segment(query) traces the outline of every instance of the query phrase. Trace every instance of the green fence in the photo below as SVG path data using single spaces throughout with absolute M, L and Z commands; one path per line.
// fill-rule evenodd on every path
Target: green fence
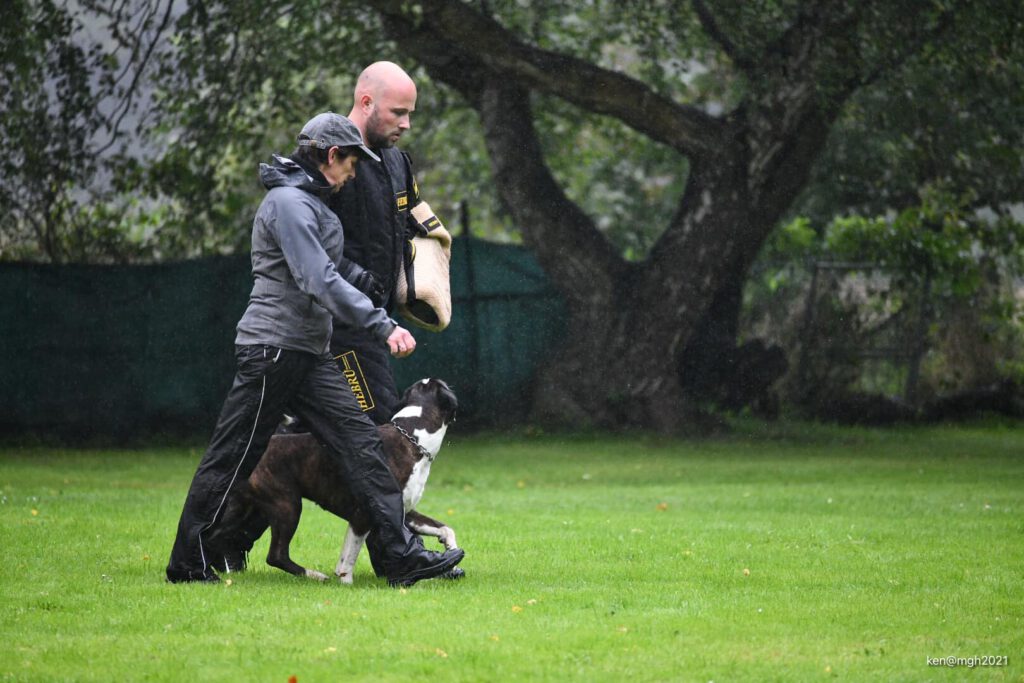
M 162 434 L 208 435 L 234 373 L 233 330 L 246 304 L 251 283 L 248 255 L 144 266 L 117 266 L 0 264 L 0 435 L 123 439 Z M 528 406 L 530 385 L 535 369 L 563 329 L 563 305 L 530 253 L 521 248 L 459 237 L 452 246 L 453 321 L 444 333 L 414 332 L 420 344 L 415 355 L 393 363 L 400 388 L 426 375 L 443 377 L 454 386 L 469 425 L 506 424 L 521 420 Z

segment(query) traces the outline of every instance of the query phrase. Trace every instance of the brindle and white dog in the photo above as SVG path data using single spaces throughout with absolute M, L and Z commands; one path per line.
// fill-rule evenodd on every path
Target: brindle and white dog
M 272 537 L 266 563 L 293 574 L 325 581 L 325 574 L 302 567 L 289 557 L 289 547 L 300 518 L 303 498 L 311 500 L 324 509 L 348 521 L 349 525 L 335 573 L 342 583 L 352 583 L 354 566 L 371 527 L 369 514 L 358 505 L 319 444 L 311 434 L 278 434 L 272 437 L 266 451 L 248 480 L 232 491 L 218 533 L 228 536 L 255 513 L 269 522 Z M 430 378 L 419 381 L 405 390 L 399 409 L 390 423 L 379 427 L 386 461 L 403 492 L 406 526 L 415 533 L 437 537 L 449 550 L 457 547 L 454 531 L 444 523 L 422 514 L 415 509 L 423 494 L 432 464 L 441 447 L 448 425 L 455 420 L 458 399 L 443 380 Z M 447 576 L 457 578 L 464 574 L 457 566 Z

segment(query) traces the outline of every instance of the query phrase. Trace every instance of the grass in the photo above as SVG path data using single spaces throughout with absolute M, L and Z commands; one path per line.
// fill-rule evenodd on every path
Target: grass
M 364 554 L 352 587 L 295 578 L 265 566 L 266 538 L 257 543 L 250 572 L 232 575 L 231 585 L 168 585 L 162 578 L 182 499 L 200 452 L 186 449 L 128 451 L 0 450 L 0 520 L 5 558 L 0 565 L 0 680 L 278 681 L 521 681 L 1024 680 L 1024 431 L 1004 426 L 891 430 L 776 429 L 764 434 L 752 425 L 727 438 L 697 441 L 633 437 L 462 437 L 454 433 L 439 459 L 421 509 L 450 523 L 467 553 L 467 579 L 392 590 L 373 577 Z M 292 551 L 298 562 L 331 574 L 345 525 L 313 505 L 307 505 Z M 927 666 L 927 657 L 1007 655 L 1007 667 L 958 669 Z

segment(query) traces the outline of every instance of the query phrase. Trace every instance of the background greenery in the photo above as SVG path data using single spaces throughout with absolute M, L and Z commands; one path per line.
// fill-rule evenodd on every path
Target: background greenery
M 903 396 L 908 363 L 892 353 L 877 358 L 873 370 L 883 373 L 870 380 L 870 365 L 849 354 L 881 347 L 907 352 L 920 342 L 924 349 L 918 398 L 923 403 L 967 387 L 992 387 L 1004 381 L 1024 383 L 1024 301 L 1020 293 L 1020 277 L 1024 263 L 1024 225 L 1006 216 L 983 221 L 973 214 L 966 198 L 936 191 L 923 194 L 921 204 L 895 214 L 871 218 L 855 215 L 835 218 L 818 231 L 808 217 L 796 218 L 777 229 L 762 253 L 745 288 L 741 337 L 768 339 L 788 350 L 791 369 L 804 362 L 813 367 L 804 378 L 790 372 L 782 386 L 789 400 L 806 403 L 809 396 L 846 391 L 851 387 L 892 396 Z M 819 271 L 815 297 L 809 293 L 815 263 L 849 264 L 849 268 L 836 272 Z M 813 324 L 808 326 L 808 310 L 815 307 Z M 803 353 L 810 353 L 814 359 L 801 361 Z
M 1021 680 L 1024 645 L 1024 525 L 1024 469 L 1021 430 L 993 423 L 957 429 L 856 430 L 740 422 L 733 437 L 701 441 L 643 437 L 463 436 L 452 430 L 421 507 L 452 525 L 467 553 L 463 582 L 426 582 L 407 590 L 391 590 L 374 578 L 363 556 L 352 587 L 299 580 L 261 563 L 267 540 L 258 542 L 251 570 L 217 586 L 165 584 L 162 574 L 184 493 L 200 452 L 183 448 L 118 451 L 5 450 L 0 455 L 0 518 L 6 558 L 0 567 L 1 680 L 287 681 L 368 680 L 750 680 Z M 345 528 L 339 520 L 308 504 L 292 550 L 301 563 L 331 573 Z M 934 669 L 926 657 L 1007 655 L 1009 666 L 990 669 Z
M 107 1 L 13 0 L 5 5 L 1 42 L 0 137 L 12 152 L 3 161 L 1 258 L 88 261 L 174 258 L 244 249 L 251 212 L 261 193 L 251 168 L 274 152 L 289 152 L 297 120 L 321 108 L 348 112 L 354 75 L 371 60 L 392 58 L 407 64 L 420 86 L 419 112 L 407 141 L 432 197 L 448 216 L 463 199 L 478 209 L 477 229 L 484 235 L 516 240 L 519 228 L 508 221 L 494 190 L 479 123 L 469 103 L 408 58 L 388 38 L 379 13 L 357 3 L 281 0 L 259 4 L 227 0 L 178 6 L 159 0 Z M 932 12 L 949 16 L 946 38 L 889 63 L 895 9 L 876 8 L 859 58 L 879 60 L 879 73 L 845 105 L 804 193 L 791 213 L 807 216 L 819 232 L 836 216 L 853 212 L 870 217 L 918 206 L 924 193 L 937 189 L 966 197 L 965 204 L 1001 212 L 1024 198 L 1021 150 L 1024 72 L 1020 31 L 1022 18 L 1015 3 L 990 0 L 984 3 L 935 2 Z M 699 22 L 692 3 L 500 2 L 478 4 L 524 41 L 633 76 L 661 94 L 717 115 L 734 109 L 757 84 L 749 83 Z M 600 229 L 627 257 L 641 258 L 664 228 L 684 186 L 688 160 L 610 117 L 598 115 L 547 95 L 534 108 L 548 163 L 570 197 L 596 217 Z M 728 24 L 735 47 L 753 51 L 794 22 L 800 3 L 777 2 L 715 9 Z M 310 59 L 313 44 L 329 59 Z
M 721 259 L 714 279 L 686 283 L 686 300 L 703 311 L 700 322 L 681 316 L 658 339 L 680 336 L 676 357 L 663 365 L 657 384 L 680 386 L 701 407 L 729 404 L 706 386 L 743 385 L 741 344 L 756 341 L 779 346 L 791 362 L 780 394 L 790 404 L 808 403 L 806 387 L 794 386 L 812 260 L 862 260 L 896 273 L 868 297 L 832 307 L 813 337 L 871 343 L 873 328 L 860 322 L 884 310 L 912 317 L 923 283 L 928 282 L 928 356 L 922 366 L 922 397 L 976 390 L 1024 377 L 1020 284 L 1024 193 L 1024 14 L 1017 1 L 900 3 L 832 1 L 746 3 L 643 3 L 551 1 L 420 2 L 287 0 L 176 3 L 171 0 L 13 0 L 5 4 L 0 29 L 0 137 L 8 151 L 0 161 L 0 261 L 143 262 L 246 251 L 252 212 L 262 193 L 253 170 L 273 152 L 289 152 L 296 122 L 323 108 L 347 112 L 354 76 L 370 61 L 393 58 L 408 67 L 421 88 L 413 130 L 402 143 L 413 157 L 425 196 L 451 227 L 495 240 L 518 241 L 534 232 L 531 247 L 541 253 L 560 223 L 539 228 L 512 220 L 511 204 L 492 174 L 496 154 L 486 144 L 477 87 L 466 87 L 456 75 L 479 74 L 521 86 L 542 153 L 536 173 L 550 171 L 561 192 L 587 216 L 586 238 L 573 241 L 573 256 L 608 245 L 625 273 L 613 290 L 636 293 L 666 235 L 705 214 L 683 198 L 695 161 L 653 124 L 658 96 L 683 111 L 735 128 L 739 149 L 765 143 L 737 122 L 779 123 L 781 150 L 814 138 L 805 174 L 792 157 L 779 162 L 801 179 L 767 229 L 743 232 L 765 210 L 753 204 L 707 228 L 706 247 L 745 241 L 759 258 Z M 487 20 L 504 29 L 523 55 L 546 50 L 607 74 L 630 77 L 642 101 L 632 108 L 613 101 L 587 107 L 551 85 L 538 85 L 507 50 L 452 40 L 446 54 L 467 68 L 447 70 L 416 29 L 444 33 L 446 16 Z M 907 370 L 897 365 L 871 370 L 852 357 L 824 349 L 828 370 L 810 382 L 828 394 L 853 389 L 896 395 Z M 654 286 L 641 303 L 606 302 L 600 316 L 607 330 L 652 328 L 652 320 L 615 320 L 615 312 L 656 310 L 664 293 Z M 807 94 L 826 120 L 791 131 L 771 116 Z M 552 272 L 569 260 L 563 252 L 540 259 L 563 296 L 575 292 L 578 282 Z M 580 393 L 600 397 L 581 413 L 623 423 L 597 385 Z M 601 342 L 615 358 L 645 342 L 632 333 Z M 667 274 L 696 271 L 702 246 L 675 257 Z M 711 203 L 718 207 L 757 193 L 740 184 Z M 581 355 L 572 333 L 556 368 Z M 759 191 L 771 198 L 790 178 L 783 172 Z M 555 396 L 551 412 L 571 412 L 571 397 Z M 544 367 L 539 380 L 555 387 L 569 384 Z M 569 324 L 591 328 L 575 319 L 585 306 L 568 305 Z M 671 349 L 650 347 L 640 356 L 666 357 Z M 779 121 L 803 116 L 802 104 Z M 745 404 L 773 403 L 759 394 Z

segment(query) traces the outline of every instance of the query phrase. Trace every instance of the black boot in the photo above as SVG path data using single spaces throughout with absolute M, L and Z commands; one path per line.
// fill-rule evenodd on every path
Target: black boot
M 365 541 L 376 575 L 385 577 L 391 586 L 410 586 L 421 580 L 436 578 L 460 578 L 465 573 L 455 567 L 464 557 L 464 551 L 458 548 L 442 552 L 426 551 L 419 536 L 413 534 L 403 527 L 404 534 L 394 535 L 390 542 L 385 542 L 386 533 L 380 534 L 376 529 L 370 533 Z
M 404 565 L 392 572 L 388 573 L 387 579 L 390 586 L 410 586 L 421 580 L 435 578 L 460 578 L 453 573 L 458 569 L 456 565 L 464 558 L 464 550 L 457 548 L 440 553 L 428 551 L 414 558 L 406 558 Z

